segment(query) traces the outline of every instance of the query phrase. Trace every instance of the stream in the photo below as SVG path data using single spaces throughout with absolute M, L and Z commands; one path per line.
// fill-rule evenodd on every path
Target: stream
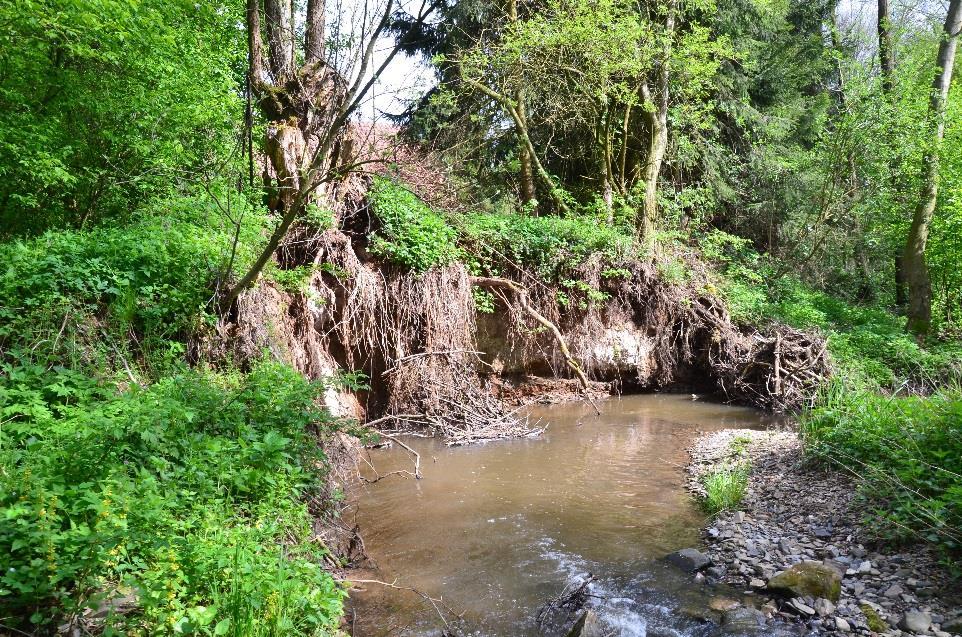
M 684 488 L 685 449 L 698 432 L 736 427 L 761 428 L 777 424 L 777 418 L 755 410 L 693 400 L 691 395 L 652 394 L 613 398 L 600 403 L 601 417 L 583 402 L 531 407 L 530 417 L 549 426 L 542 437 L 449 448 L 438 439 L 406 437 L 402 440 L 420 452 L 423 480 L 394 475 L 350 492 L 367 551 L 377 567 L 351 574 L 353 579 L 374 579 L 414 588 L 445 603 L 464 617 L 457 625 L 461 634 L 492 636 L 541 635 L 535 621 L 542 604 L 591 572 L 597 579 L 591 586 L 591 602 L 611 634 L 626 636 L 693 636 L 709 634 L 705 623 L 698 620 L 717 591 L 699 585 L 661 560 L 668 552 L 699 544 L 699 530 L 704 517 Z M 355 637 L 442 635 L 445 625 L 431 604 L 415 593 L 367 583 L 352 595 Z M 397 445 L 370 451 L 369 459 L 380 474 L 412 468 L 411 456 Z

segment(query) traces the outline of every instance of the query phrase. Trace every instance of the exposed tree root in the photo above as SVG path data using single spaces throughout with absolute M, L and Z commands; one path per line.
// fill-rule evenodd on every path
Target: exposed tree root
M 526 312 L 540 324 L 550 330 L 567 365 L 576 375 L 582 387 L 585 399 L 590 403 L 599 416 L 601 412 L 591 396 L 589 382 L 582 368 L 572 356 L 565 339 L 557 325 L 535 309 L 528 301 L 528 290 L 523 286 L 508 279 L 491 277 L 472 277 L 471 282 L 476 285 L 489 288 L 506 288 L 514 292 L 518 303 L 521 307 Z
M 362 252 L 343 231 L 325 230 L 311 234 L 299 231 L 280 253 L 286 268 L 307 263 L 317 266 L 305 292 L 291 293 L 265 283 L 240 295 L 233 323 L 219 328 L 239 361 L 251 359 L 265 351 L 292 364 L 310 378 L 323 378 L 341 370 L 362 370 L 369 377 L 372 390 L 355 395 L 332 388 L 328 398 L 344 403 L 336 414 L 363 418 L 389 417 L 390 433 L 418 426 L 444 436 L 451 445 L 541 432 L 516 410 L 511 412 L 491 390 L 499 373 L 524 375 L 542 360 L 546 375 L 575 378 L 592 406 L 601 380 L 616 386 L 643 389 L 717 389 L 729 399 L 775 410 L 795 409 L 812 400 L 820 384 L 831 373 L 824 338 L 782 326 L 747 330 L 735 324 L 720 301 L 705 292 L 697 274 L 686 284 L 668 282 L 655 263 L 630 260 L 615 265 L 594 256 L 575 273 L 581 285 L 593 293 L 561 306 L 563 288 L 533 281 L 522 285 L 526 273 L 508 271 L 506 276 L 470 276 L 463 264 L 456 263 L 418 274 L 360 261 Z M 473 285 L 495 292 L 499 313 L 493 323 L 502 333 L 482 343 L 472 291 Z M 499 358 L 516 357 L 514 370 L 504 369 Z M 619 265 L 617 278 L 603 275 Z

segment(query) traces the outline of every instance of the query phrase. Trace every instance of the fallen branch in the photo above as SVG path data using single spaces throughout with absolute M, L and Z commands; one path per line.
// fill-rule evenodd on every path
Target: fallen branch
M 586 606 L 590 597 L 601 599 L 601 597 L 590 592 L 590 585 L 597 579 L 593 574 L 587 573 L 584 579 L 579 582 L 575 581 L 569 582 L 557 596 L 546 601 L 539 610 L 535 620 L 539 628 L 543 628 L 554 613 L 563 612 L 570 616 L 578 612 Z
M 400 415 L 388 415 L 366 423 L 366 427 L 370 428 L 376 434 L 397 444 L 414 456 L 414 469 L 413 476 L 419 480 L 422 476 L 420 472 L 420 454 L 411 447 L 394 436 L 374 428 L 374 425 L 391 420 L 415 418 L 423 418 L 423 416 L 407 414 Z M 407 471 L 398 471 L 392 472 L 384 476 L 380 476 L 375 469 L 375 473 L 378 477 L 375 480 L 367 482 L 375 482 L 388 475 L 401 474 L 405 474 L 412 475 Z
M 414 456 L 414 477 L 417 479 L 421 479 L 420 466 L 420 454 L 408 445 L 392 435 L 379 431 L 377 431 L 378 434 L 394 442 L 406 450 Z

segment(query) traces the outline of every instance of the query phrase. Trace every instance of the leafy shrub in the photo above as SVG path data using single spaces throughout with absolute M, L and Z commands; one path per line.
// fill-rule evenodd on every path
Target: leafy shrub
M 262 275 L 276 282 L 280 288 L 290 293 L 295 293 L 304 290 L 316 268 L 312 265 L 303 265 L 288 269 L 281 269 L 272 263 L 265 271 Z
M 868 521 L 882 539 L 897 540 L 922 538 L 936 543 L 957 556 L 962 548 L 962 392 L 958 389 L 945 390 L 930 397 L 885 397 L 876 393 L 836 387 L 824 397 L 820 406 L 803 415 L 801 423 L 808 447 L 815 456 L 841 467 L 859 478 L 863 486 L 863 492 L 874 506 Z
M 703 502 L 705 509 L 712 514 L 734 509 L 740 504 L 746 492 L 749 474 L 749 467 L 746 463 L 726 464 L 708 471 L 700 478 L 705 491 L 705 496 Z
M 16 629 L 51 632 L 61 618 L 127 595 L 135 600 L 133 612 L 107 616 L 105 625 L 132 635 L 186 633 L 214 635 L 321 634 L 336 627 L 344 593 L 320 566 L 323 552 L 311 539 L 311 517 L 304 500 L 317 492 L 324 459 L 306 432 L 310 426 L 333 427 L 331 419 L 314 405 L 320 387 L 279 364 L 261 363 L 248 375 L 183 372 L 144 389 L 134 386 L 124 393 L 68 369 L 6 363 L 0 381 L 0 531 L 0 551 L 5 557 L 0 580 L 0 617 L 22 619 Z
M 31 349 L 37 358 L 47 354 L 59 364 L 66 364 L 65 356 L 91 354 L 75 348 L 82 341 L 91 347 L 102 346 L 105 340 L 128 341 L 131 330 L 140 336 L 138 345 L 142 356 L 162 355 L 203 320 L 217 263 L 211 257 L 221 252 L 216 234 L 199 232 L 196 226 L 178 222 L 147 222 L 128 227 L 80 232 L 49 232 L 37 238 L 0 244 L 0 349 Z
M 545 280 L 556 281 L 593 256 L 600 255 L 608 262 L 616 265 L 630 255 L 633 245 L 632 237 L 589 218 L 548 216 L 540 217 L 508 213 L 485 213 L 467 216 L 462 231 L 462 239 L 466 251 L 474 260 L 471 264 L 475 270 L 492 274 L 500 274 L 507 264 L 512 264 L 528 268 Z
M 457 233 L 440 214 L 434 211 L 409 190 L 396 182 L 382 177 L 376 177 L 368 195 L 369 201 L 373 212 L 381 225 L 373 235 L 371 242 L 371 252 L 377 256 L 417 272 L 424 272 L 433 266 L 449 264 L 461 255 L 456 245 Z

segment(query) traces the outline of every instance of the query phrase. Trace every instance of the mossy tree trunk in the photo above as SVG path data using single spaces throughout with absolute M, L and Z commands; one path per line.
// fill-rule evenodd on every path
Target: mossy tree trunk
M 908 290 L 907 329 L 921 338 L 930 330 L 932 311 L 932 287 L 926 260 L 926 249 L 929 232 L 937 201 L 939 184 L 939 151 L 944 137 L 947 100 L 951 82 L 959 32 L 962 27 L 962 0 L 950 0 L 937 57 L 937 72 L 933 81 L 928 110 L 929 147 L 923 159 L 921 179 L 922 188 L 907 237 L 902 259 Z
M 645 240 L 650 239 L 654 231 L 658 217 L 657 191 L 658 181 L 668 144 L 668 120 L 670 64 L 677 6 L 677 0 L 670 0 L 667 5 L 667 12 L 663 37 L 664 41 L 657 63 L 657 73 L 655 79 L 655 95 L 646 81 L 642 83 L 641 90 L 649 126 L 649 141 L 647 159 L 643 170 L 644 194 L 644 202 L 637 228 L 638 235 Z

